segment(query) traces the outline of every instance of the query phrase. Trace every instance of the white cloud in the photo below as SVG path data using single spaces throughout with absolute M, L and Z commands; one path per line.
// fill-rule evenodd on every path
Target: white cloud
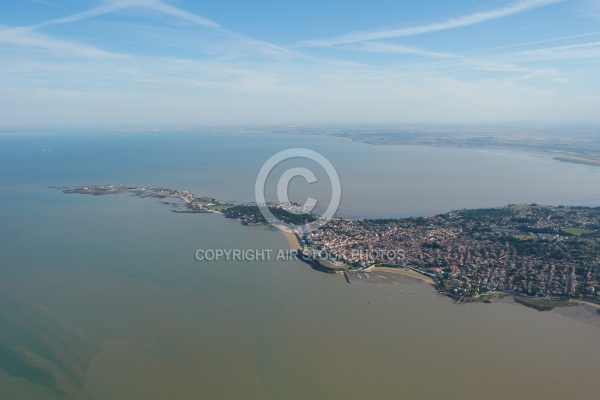
M 0 118 L 5 126 L 32 123 L 25 115 L 33 109 L 40 123 L 83 125 L 219 124 L 228 123 L 327 123 L 472 122 L 501 121 L 510 116 L 510 120 L 559 120 L 582 114 L 576 108 L 559 105 L 563 103 L 584 105 L 578 95 L 566 95 L 508 79 L 462 79 L 449 77 L 446 73 L 446 65 L 424 68 L 420 65 L 399 65 L 377 66 L 354 64 L 336 65 L 316 62 L 300 65 L 296 62 L 273 61 L 257 63 L 203 62 L 158 58 L 132 58 L 127 60 L 100 59 L 96 62 L 83 64 L 70 60 L 45 65 L 43 61 L 12 60 L 9 64 L 0 65 L 0 76 L 17 75 L 23 71 L 36 71 L 37 83 L 27 87 L 13 80 L 0 81 L 0 90 L 6 95 L 0 107 Z M 479 68 L 513 70 L 507 65 L 480 65 Z
M 600 35 L 600 32 L 589 32 L 589 33 L 573 35 L 558 37 L 542 40 L 533 41 L 502 46 L 499 46 L 476 51 L 473 53 L 482 53 L 486 52 L 506 49 L 520 47 L 530 46 L 532 45 L 549 43 L 574 39 L 585 37 L 594 36 Z
M 0 44 L 16 47 L 33 47 L 47 50 L 63 55 L 86 57 L 99 57 L 122 58 L 125 56 L 107 51 L 79 42 L 55 38 L 51 36 L 20 28 L 0 26 Z
M 159 12 L 163 14 L 172 16 L 180 19 L 185 21 L 200 25 L 217 28 L 220 27 L 218 23 L 179 8 L 169 5 L 158 0 L 156 1 L 141 1 L 139 6 Z
M 339 48 L 350 51 L 406 55 L 410 57 L 365 57 L 359 62 L 312 57 L 220 27 L 195 14 L 158 1 L 125 0 L 109 3 L 87 11 L 21 28 L 0 27 L 0 90 L 4 95 L 0 102 L 0 119 L 5 126 L 31 123 L 28 115 L 35 112 L 41 124 L 103 125 L 110 114 L 110 123 L 117 125 L 240 123 L 324 123 L 473 122 L 583 118 L 597 118 L 585 100 L 597 105 L 600 96 L 589 94 L 599 89 L 593 78 L 581 92 L 566 93 L 552 84 L 560 79 L 576 77 L 576 73 L 545 67 L 530 67 L 530 62 L 571 54 L 596 51 L 596 43 L 556 47 L 503 55 L 475 56 L 372 41 L 345 44 Z M 133 11 L 150 10 L 188 23 L 184 24 L 140 24 L 106 21 L 127 39 L 137 42 L 134 46 L 157 46 L 144 53 L 152 56 L 116 54 L 84 43 L 61 39 L 35 31 L 51 25 L 72 23 L 122 10 Z M 551 1 L 524 1 L 490 12 L 476 14 L 418 28 L 427 31 L 464 26 L 519 10 L 551 3 Z M 169 43 L 185 42 L 185 47 L 174 52 Z M 373 58 L 386 59 L 385 63 L 369 60 Z M 150 35 L 163 40 L 152 41 Z M 170 22 L 160 17 L 157 22 Z
M 370 41 L 375 40 L 410 36 L 464 27 L 477 24 L 491 20 L 501 18 L 520 13 L 533 9 L 564 1 L 565 0 L 520 0 L 514 4 L 493 10 L 475 13 L 451 19 L 441 22 L 412 27 L 395 29 L 389 29 L 374 31 L 368 31 L 349 33 L 341 36 L 325 39 L 303 41 L 298 45 L 310 47 L 329 46 Z
M 509 56 L 510 57 L 517 60 L 538 62 L 545 61 L 560 61 L 569 60 L 573 61 L 580 60 L 600 60 L 600 41 L 586 43 L 551 47 L 538 49 L 516 53 Z
M 496 57 L 485 59 L 457 54 L 437 52 L 430 51 L 412 47 L 376 42 L 367 42 L 358 44 L 346 46 L 346 47 L 355 50 L 391 54 L 415 55 L 436 60 L 443 60 L 445 63 L 429 64 L 422 63 L 424 68 L 435 69 L 449 73 L 452 71 L 462 72 L 475 70 L 480 71 L 509 73 L 517 75 L 511 79 L 518 79 L 545 78 L 558 79 L 558 72 L 552 68 L 531 68 L 519 65 L 513 62 L 508 62 L 500 60 Z
M 50 26 L 71 23 L 124 10 L 147 10 L 199 26 L 213 29 L 217 34 L 217 39 L 226 41 L 221 46 L 225 53 L 226 49 L 231 50 L 226 54 L 227 58 L 245 57 L 251 53 L 274 57 L 306 57 L 301 54 L 280 46 L 267 42 L 255 39 L 239 33 L 222 28 L 218 23 L 193 13 L 165 3 L 160 0 L 111 0 L 103 5 L 86 11 L 32 25 L 15 28 L 12 31 L 14 35 L 18 33 L 25 34 L 25 32 L 34 31 Z M 47 43 L 52 42 L 47 35 Z M 55 43 L 60 41 L 56 38 Z
M 575 10 L 580 16 L 589 18 L 600 19 L 600 0 L 578 0 L 577 4 L 574 7 Z
M 199 25 L 217 28 L 220 27 L 216 22 L 178 8 L 163 3 L 159 0 L 113 0 L 101 6 L 85 11 L 73 14 L 65 17 L 54 19 L 37 24 L 32 25 L 22 28 L 28 30 L 37 30 L 49 26 L 76 22 L 95 17 L 116 12 L 121 10 L 133 8 L 142 8 L 156 11 L 162 14 L 169 15 Z
M 99 7 L 94 8 L 89 10 L 64 17 L 50 20 L 40 23 L 20 28 L 26 30 L 37 30 L 49 26 L 68 23 L 75 22 L 110 13 L 142 3 L 144 1 L 136 0 L 124 0 L 118 1 L 111 2 Z
M 391 44 L 376 42 L 367 42 L 363 43 L 360 43 L 347 48 L 354 50 L 376 52 L 390 54 L 399 54 L 416 55 L 434 58 L 457 58 L 458 56 L 449 53 L 435 52 L 413 47 Z

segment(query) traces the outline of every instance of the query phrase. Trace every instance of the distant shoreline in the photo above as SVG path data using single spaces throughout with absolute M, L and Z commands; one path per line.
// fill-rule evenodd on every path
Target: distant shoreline
M 594 166 L 600 166 L 600 141 L 594 131 L 588 130 L 577 132 L 570 132 L 568 141 L 565 141 L 565 133 L 556 131 L 541 131 L 522 129 L 518 132 L 514 131 L 481 129 L 474 130 L 464 127 L 458 131 L 455 127 L 430 127 L 426 129 L 417 126 L 409 127 L 391 127 L 376 129 L 355 129 L 349 132 L 340 131 L 331 133 L 333 136 L 345 139 L 351 142 L 372 145 L 393 145 L 482 150 L 486 151 L 490 150 L 505 152 L 549 156 L 558 161 Z
M 554 157 L 554 159 L 559 161 L 579 164 L 593 166 L 600 166 L 600 160 L 585 157 L 571 156 L 563 156 L 559 157 Z

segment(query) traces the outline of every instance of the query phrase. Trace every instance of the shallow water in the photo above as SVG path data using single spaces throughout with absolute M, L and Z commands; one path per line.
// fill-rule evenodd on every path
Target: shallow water
M 195 262 L 196 249 L 287 249 L 287 240 L 280 233 L 260 227 L 247 227 L 213 214 L 176 214 L 158 200 L 125 195 L 105 196 L 66 195 L 46 185 L 121 183 L 189 188 L 200 194 L 227 199 L 252 200 L 254 176 L 264 160 L 283 148 L 314 143 L 336 166 L 343 182 L 346 210 L 389 214 L 392 209 L 401 214 L 450 208 L 463 197 L 466 206 L 503 204 L 538 193 L 536 198 L 522 201 L 594 203 L 599 174 L 592 168 L 567 165 L 543 158 L 457 150 L 368 146 L 344 143 L 334 138 L 261 136 L 235 137 L 205 136 L 150 137 L 141 142 L 139 137 L 1 139 L 2 168 L 0 198 L 0 398 L 24 399 L 57 398 L 406 398 L 594 398 L 600 388 L 596 372 L 600 366 L 600 345 L 597 326 L 507 303 L 456 305 L 425 284 L 411 283 L 406 287 L 383 284 L 346 283 L 341 276 L 320 273 L 297 261 Z M 387 193 L 406 192 L 422 201 L 392 201 L 362 193 L 365 186 Z M 395 159 L 394 168 L 373 179 L 386 157 Z M 441 186 L 438 198 L 427 200 L 434 190 L 425 182 L 433 176 Z M 402 190 L 384 184 L 386 176 L 403 181 Z M 505 171 L 530 171 L 510 181 Z M 403 165 L 416 165 L 421 172 L 404 172 Z M 556 189 L 569 184 L 567 193 Z

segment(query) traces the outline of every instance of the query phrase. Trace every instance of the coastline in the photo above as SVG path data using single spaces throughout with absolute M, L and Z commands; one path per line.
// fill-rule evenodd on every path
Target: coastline
M 572 299 L 573 303 L 574 302 L 582 303 L 582 305 L 588 305 L 595 308 L 600 309 L 600 304 L 594 302 L 589 300 L 583 299 Z
M 256 218 L 257 211 L 247 210 L 250 206 L 246 206 L 236 213 L 228 214 L 225 210 L 235 206 L 210 198 L 196 198 L 194 194 L 186 190 L 179 190 L 160 188 L 148 188 L 126 187 L 111 185 L 98 186 L 78 187 L 71 188 L 65 187 L 51 187 L 60 189 L 65 193 L 73 193 L 99 195 L 124 193 L 128 192 L 145 197 L 153 197 L 158 198 L 173 197 L 182 200 L 190 211 L 173 211 L 186 213 L 205 212 L 219 213 L 228 218 L 238 218 L 243 225 L 261 225 L 260 219 Z M 392 274 L 413 278 L 433 286 L 440 292 L 444 293 L 444 286 L 432 274 L 424 273 L 412 268 L 394 268 L 382 266 L 375 261 L 370 268 L 364 269 L 364 263 L 361 269 L 356 270 L 357 274 L 362 270 L 369 272 Z M 316 269 L 327 273 L 339 272 L 361 266 L 360 264 L 353 264 L 356 260 L 346 259 L 344 263 L 340 263 L 334 259 L 321 261 L 312 258 L 309 263 Z M 296 252 L 304 248 L 299 237 L 293 231 L 287 232 L 282 231 L 288 242 L 290 249 Z M 490 220 L 489 209 L 471 210 L 477 215 L 466 214 L 456 216 L 469 220 L 477 218 L 485 222 Z M 505 212 L 507 208 L 522 210 L 538 209 L 537 205 L 518 207 L 514 205 L 492 210 Z M 479 298 L 478 292 L 465 294 L 466 288 L 459 298 Z M 563 210 L 559 208 L 547 207 L 560 214 L 564 214 Z M 460 286 L 461 282 L 455 279 L 452 284 Z M 600 304 L 590 301 L 596 308 L 600 308 Z M 444 228 L 449 228 L 443 223 L 437 223 Z M 584 219 L 590 217 L 581 211 Z M 417 230 L 415 234 L 418 238 L 421 231 Z M 418 265 L 418 260 L 414 261 L 414 265 Z M 209 207 L 217 205 L 218 209 Z M 578 229 L 582 232 L 589 232 L 582 229 Z M 563 228 L 559 225 L 555 230 Z M 412 232 L 408 227 L 406 232 Z M 223 210 L 222 206 L 229 206 Z M 172 203 L 162 202 L 167 205 Z M 539 207 L 545 209 L 545 205 Z M 495 242 L 490 243 L 491 247 Z M 573 226 L 578 226 L 575 222 Z
M 296 251 L 301 249 L 301 247 L 297 237 L 294 233 L 282 231 L 282 232 L 288 241 L 289 244 L 291 249 Z
M 400 133 L 396 130 L 380 132 L 374 136 L 371 132 L 348 134 L 341 132 L 334 132 L 333 136 L 341 137 L 349 140 L 350 143 L 360 143 L 370 145 L 386 146 L 390 145 L 415 146 L 437 148 L 483 150 L 497 153 L 529 155 L 549 157 L 557 161 L 600 167 L 600 159 L 589 154 L 590 132 L 577 134 L 574 140 L 574 146 L 565 146 L 561 143 L 560 134 L 554 131 L 550 136 L 550 140 L 540 140 L 540 132 L 533 131 L 525 132 L 525 137 L 517 137 L 514 133 L 504 132 L 489 132 L 485 133 L 472 131 L 458 135 L 442 131 L 418 130 L 419 135 Z M 409 127 L 409 131 L 415 131 Z

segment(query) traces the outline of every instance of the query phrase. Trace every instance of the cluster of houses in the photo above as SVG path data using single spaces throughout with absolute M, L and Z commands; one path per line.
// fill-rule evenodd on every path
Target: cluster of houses
M 439 278 L 444 290 L 472 297 L 490 291 L 502 291 L 534 296 L 559 297 L 580 297 L 597 300 L 600 275 L 599 250 L 600 210 L 596 208 L 568 207 L 510 206 L 495 212 L 483 210 L 479 213 L 458 211 L 429 217 L 377 220 L 334 219 L 325 226 L 302 237 L 306 247 L 327 252 L 333 261 L 344 262 L 359 269 L 373 265 L 408 266 L 419 269 Z

